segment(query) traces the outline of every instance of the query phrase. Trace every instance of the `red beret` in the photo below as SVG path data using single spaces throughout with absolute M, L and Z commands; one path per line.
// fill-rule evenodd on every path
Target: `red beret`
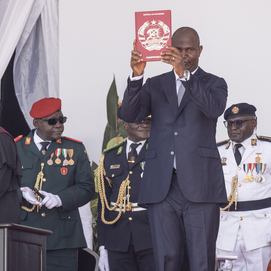
M 51 97 L 49 98 L 44 98 L 40 100 L 39 100 L 33 104 L 31 109 L 30 111 L 30 115 L 34 118 L 43 118 L 48 116 L 51 115 L 57 111 L 61 110 L 61 101 L 59 98 L 55 98 Z

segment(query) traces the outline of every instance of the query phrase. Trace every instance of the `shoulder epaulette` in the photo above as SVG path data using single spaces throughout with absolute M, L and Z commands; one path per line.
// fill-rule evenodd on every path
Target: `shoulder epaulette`
M 24 135 L 19 135 L 21 136 L 17 136 L 14 140 L 16 142 L 20 140 L 23 136 Z
M 79 143 L 81 143 L 83 142 L 69 137 L 64 136 L 66 137 L 63 138 L 65 138 L 72 141 Z
M 226 144 L 229 142 L 229 139 L 225 140 L 224 140 L 216 143 L 217 148 L 218 147 Z
M 103 150 L 103 154 L 105 154 L 112 150 L 117 148 L 121 148 L 118 152 L 119 155 L 119 152 L 120 151 L 121 152 L 122 150 L 122 149 L 121 146 L 122 148 L 123 143 L 124 145 L 125 140 L 120 143 L 110 148 Z
M 271 142 L 271 137 L 263 136 L 257 136 L 257 137 L 259 140 L 264 141 Z

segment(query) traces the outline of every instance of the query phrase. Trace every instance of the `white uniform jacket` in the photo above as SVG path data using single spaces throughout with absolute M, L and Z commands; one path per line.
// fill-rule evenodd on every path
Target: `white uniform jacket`
M 237 190 L 237 211 L 221 211 L 220 220 L 220 226 L 217 241 L 217 248 L 229 251 L 233 251 L 235 245 L 238 229 L 241 228 L 246 248 L 247 251 L 270 245 L 271 221 L 271 206 L 261 209 L 250 211 L 238 211 L 238 202 L 263 200 L 261 199 L 271 198 L 271 138 L 263 137 L 252 135 L 251 137 L 243 142 L 245 148 L 240 165 L 237 166 L 232 146 L 233 144 L 230 140 L 225 141 L 221 144 L 218 143 L 218 148 L 221 158 L 223 171 L 224 173 L 227 196 L 230 196 L 232 179 L 237 173 L 238 177 L 238 184 L 233 196 L 235 196 Z M 266 181 L 262 182 L 250 181 L 244 181 L 245 177 L 250 177 L 252 172 L 254 178 L 259 175 L 261 170 Z M 232 205 L 235 206 L 235 201 Z

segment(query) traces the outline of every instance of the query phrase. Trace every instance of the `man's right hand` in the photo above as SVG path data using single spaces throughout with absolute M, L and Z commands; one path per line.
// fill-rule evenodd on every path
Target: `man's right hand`
M 110 271 L 109 267 L 108 254 L 108 253 L 104 246 L 100 246 L 99 248 L 100 254 L 99 262 L 98 264 L 101 271 Z
M 146 61 L 142 61 L 144 60 L 140 57 L 142 56 L 141 53 L 136 50 L 136 40 L 134 40 L 133 45 L 134 50 L 131 53 L 131 58 L 130 65 L 133 71 L 133 77 L 139 76 L 143 74 L 146 65 Z
M 42 205 L 42 203 L 38 201 L 33 192 L 29 187 L 21 187 L 20 190 L 22 191 L 22 195 L 26 200 L 27 201 L 31 204 L 33 205 L 37 205 L 41 207 Z

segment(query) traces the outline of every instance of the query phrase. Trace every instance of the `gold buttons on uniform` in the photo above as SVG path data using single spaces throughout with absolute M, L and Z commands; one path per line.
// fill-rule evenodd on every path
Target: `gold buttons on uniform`
M 129 220 L 132 221 L 132 217 L 129 217 Z
M 69 219 L 72 217 L 68 216 L 68 220 Z
M 133 174 L 133 171 L 130 171 L 129 174 Z
M 112 178 L 113 177 L 116 175 L 112 174 Z
M 238 167 L 239 172 L 241 169 L 241 167 Z
M 240 217 L 240 221 L 244 220 L 243 219 L 243 217 Z
M 44 217 L 47 215 L 44 213 L 42 213 L 41 216 Z
M 238 187 L 241 187 L 241 184 L 239 182 Z

